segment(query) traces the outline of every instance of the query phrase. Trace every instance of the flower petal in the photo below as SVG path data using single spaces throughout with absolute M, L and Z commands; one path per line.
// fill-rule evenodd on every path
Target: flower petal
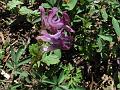
M 68 32 L 75 32 L 70 26 L 66 25 L 65 28 Z
M 63 13 L 62 21 L 63 21 L 65 25 L 69 25 L 70 21 L 70 19 L 67 13 L 66 12 L 65 10 Z
M 39 36 L 35 38 L 38 40 L 40 40 L 40 39 L 46 42 L 50 42 L 51 40 L 52 39 L 46 36 Z

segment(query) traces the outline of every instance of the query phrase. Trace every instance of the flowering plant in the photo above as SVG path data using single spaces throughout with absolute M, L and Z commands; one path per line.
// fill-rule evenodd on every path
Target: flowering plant
M 62 17 L 58 17 L 56 13 L 58 12 L 58 11 L 57 7 L 53 7 L 52 9 L 48 11 L 48 15 L 46 15 L 45 10 L 41 5 L 39 8 L 39 10 L 41 14 L 41 24 L 42 22 L 41 26 L 42 24 L 41 31 L 41 35 L 36 38 L 37 40 L 41 39 L 42 41 L 49 42 L 50 46 L 44 47 L 43 51 L 44 50 L 45 51 L 49 51 L 57 49 L 67 50 L 70 49 L 71 44 L 72 40 L 72 37 L 70 33 L 75 31 L 71 28 L 69 22 L 70 24 L 70 19 L 67 13 L 66 12 L 66 11 L 63 12 Z

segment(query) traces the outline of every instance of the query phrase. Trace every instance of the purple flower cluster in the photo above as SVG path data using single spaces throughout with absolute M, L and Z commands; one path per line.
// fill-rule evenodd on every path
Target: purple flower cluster
M 65 11 L 62 13 L 62 17 L 58 17 L 57 14 L 58 10 L 57 7 L 54 7 L 46 13 L 44 8 L 41 6 L 40 5 L 39 10 L 41 14 L 41 21 L 42 25 L 41 30 L 41 35 L 36 38 L 38 41 L 39 39 L 43 41 L 51 43 L 50 44 L 50 46 L 44 47 L 44 51 L 49 51 L 57 49 L 67 50 L 70 49 L 72 38 L 71 34 L 70 33 L 75 31 L 71 28 L 69 22 L 70 24 L 70 20 L 68 15 Z

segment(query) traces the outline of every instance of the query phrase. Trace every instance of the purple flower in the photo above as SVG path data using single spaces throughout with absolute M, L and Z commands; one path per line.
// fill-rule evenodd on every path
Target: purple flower
M 45 11 L 43 7 L 41 6 L 40 5 L 39 10 L 41 13 L 42 22 L 41 20 L 42 26 L 42 28 L 48 29 L 53 31 L 50 32 L 56 33 L 59 28 L 60 30 L 63 26 L 65 24 L 61 22 L 60 18 L 58 18 L 56 14 L 58 10 L 56 7 L 52 8 L 52 10 L 49 10 L 49 11 L 48 15 L 45 15 Z
M 50 45 L 51 46 L 47 47 L 47 51 L 50 51 L 58 48 L 63 50 L 67 50 L 70 49 L 72 38 L 72 37 L 65 35 L 64 32 L 60 31 L 59 32 L 53 35 L 51 35 L 46 32 L 41 32 L 44 34 L 41 36 L 39 36 L 35 39 L 39 40 L 40 39 L 43 41 L 51 43 L 50 44 Z
M 56 15 L 58 11 L 57 7 L 53 7 L 50 11 L 49 9 L 48 15 L 46 15 L 45 10 L 41 5 L 39 8 L 39 10 L 41 13 L 41 19 L 42 17 L 41 21 L 42 25 L 42 29 L 47 29 L 51 31 L 53 33 L 57 33 L 57 30 L 61 30 L 59 29 L 63 28 L 69 32 L 74 32 L 74 30 L 69 26 L 70 20 L 70 19 L 68 15 L 64 10 L 63 15 L 64 16 L 60 18 Z
M 39 10 L 41 13 L 41 21 L 42 25 L 41 30 L 41 36 L 39 36 L 35 39 L 39 40 L 41 39 L 42 41 L 47 42 L 51 45 L 47 46 L 44 46 L 43 49 L 45 51 L 49 51 L 54 50 L 60 48 L 58 49 L 66 50 L 70 49 L 72 40 L 72 37 L 70 35 L 71 32 L 75 32 L 74 31 L 70 26 L 70 19 L 67 13 L 66 12 L 65 10 L 62 14 L 62 17 L 58 17 L 57 14 L 58 10 L 57 7 L 54 7 L 46 13 L 44 8 L 41 6 L 40 5 Z

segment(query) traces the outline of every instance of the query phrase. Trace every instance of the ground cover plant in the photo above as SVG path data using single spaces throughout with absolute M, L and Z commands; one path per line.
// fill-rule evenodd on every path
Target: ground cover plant
M 1 0 L 0 3 L 0 90 L 119 90 L 120 88 L 120 0 Z

